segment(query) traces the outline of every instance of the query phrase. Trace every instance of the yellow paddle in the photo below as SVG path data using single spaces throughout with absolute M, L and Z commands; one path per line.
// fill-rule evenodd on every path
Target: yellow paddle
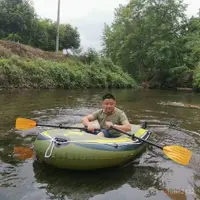
M 161 146 L 157 144 L 151 142 L 135 136 L 125 132 L 113 126 L 111 128 L 122 133 L 137 139 L 149 144 L 158 148 L 162 150 L 164 150 L 163 151 L 167 157 L 168 157 L 172 160 L 180 164 L 184 165 L 188 165 L 189 162 L 191 158 L 192 154 L 193 153 L 189 150 L 181 146 L 176 145 L 168 146 Z

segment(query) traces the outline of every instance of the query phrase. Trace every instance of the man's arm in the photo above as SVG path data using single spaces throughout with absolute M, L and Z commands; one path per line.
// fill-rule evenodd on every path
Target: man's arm
M 121 130 L 127 132 L 131 131 L 131 124 L 130 124 L 126 115 L 124 112 L 121 112 L 120 115 L 120 124 L 114 124 L 111 122 L 106 122 L 106 126 L 109 128 L 114 125 L 115 128 L 116 126 L 116 128 Z
M 113 124 L 112 122 L 108 121 L 106 123 L 107 128 L 111 128 L 109 127 L 114 126 L 116 128 L 126 132 L 130 132 L 131 130 L 131 126 L 129 122 L 124 123 L 126 124 L 121 125 Z
M 121 130 L 126 132 L 130 132 L 131 130 L 131 126 L 129 122 L 128 123 L 121 125 L 115 125 L 113 126 Z
M 87 126 L 87 128 L 90 124 L 90 121 L 93 121 L 94 119 L 92 114 L 88 114 L 90 115 L 85 116 L 82 121 L 83 125 Z
M 94 132 L 95 129 L 90 121 L 94 121 L 95 120 L 94 113 L 92 114 L 90 114 L 84 117 L 82 121 L 83 125 L 86 126 L 88 131 Z

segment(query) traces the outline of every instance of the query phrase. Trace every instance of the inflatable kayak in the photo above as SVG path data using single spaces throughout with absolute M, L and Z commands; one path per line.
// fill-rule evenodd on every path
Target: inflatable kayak
M 127 162 L 132 159 L 143 151 L 147 144 L 147 143 L 137 139 L 133 139 L 127 135 L 123 135 L 117 138 L 108 138 L 97 136 L 79 129 L 52 129 L 43 132 L 38 135 L 35 141 L 34 148 L 35 153 L 38 160 L 59 168 L 62 168 L 78 170 L 87 170 L 104 168 L 117 166 Z M 152 133 L 151 131 L 142 128 L 138 125 L 132 125 L 131 135 L 134 135 L 145 140 L 149 139 Z

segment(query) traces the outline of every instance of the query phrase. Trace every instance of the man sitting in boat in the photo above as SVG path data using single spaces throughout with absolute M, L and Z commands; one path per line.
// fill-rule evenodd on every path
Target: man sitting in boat
M 108 93 L 104 95 L 102 99 L 102 103 L 103 109 L 100 109 L 84 117 L 82 121 L 83 125 L 85 125 L 89 131 L 100 136 L 111 138 L 120 137 L 121 133 L 114 131 L 109 127 L 113 126 L 119 129 L 127 132 L 131 131 L 131 126 L 125 113 L 125 112 L 115 107 L 116 106 L 116 102 L 115 97 L 110 93 Z M 100 126 L 100 130 L 95 130 L 91 122 L 95 120 L 97 120 Z

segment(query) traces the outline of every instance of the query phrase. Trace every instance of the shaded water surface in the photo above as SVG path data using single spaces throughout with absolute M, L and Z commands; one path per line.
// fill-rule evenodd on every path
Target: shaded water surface
M 37 120 L 42 123 L 71 125 L 80 122 L 83 116 L 95 110 L 100 107 L 101 96 L 107 91 L 103 90 L 77 90 L 69 91 L 65 90 L 15 91 L 8 91 L 0 90 L 0 200 L 34 200 L 39 199 L 44 200 L 49 199 L 66 200 L 64 199 L 81 200 L 94 200 L 113 199 L 120 200 L 145 199 L 166 200 L 176 198 L 177 200 L 194 199 L 200 199 L 200 134 L 200 109 L 177 106 L 177 103 L 185 104 L 200 105 L 200 94 L 196 94 L 189 92 L 157 91 L 147 90 L 143 91 L 131 90 L 115 90 L 111 91 L 116 95 L 118 105 L 117 106 L 125 111 L 131 123 L 138 124 L 145 120 L 149 123 L 149 129 L 153 130 L 152 140 L 156 141 L 159 144 L 179 144 L 193 151 L 193 156 L 189 166 L 181 166 L 166 158 L 161 150 L 150 147 L 139 157 L 129 164 L 118 168 L 100 170 L 89 172 L 79 172 L 64 170 L 60 170 L 37 162 L 32 159 L 24 160 L 20 160 L 15 157 L 13 153 L 14 146 L 33 146 L 35 135 L 46 129 L 38 127 L 27 131 L 21 131 L 15 130 L 15 121 L 17 117 L 23 117 Z

